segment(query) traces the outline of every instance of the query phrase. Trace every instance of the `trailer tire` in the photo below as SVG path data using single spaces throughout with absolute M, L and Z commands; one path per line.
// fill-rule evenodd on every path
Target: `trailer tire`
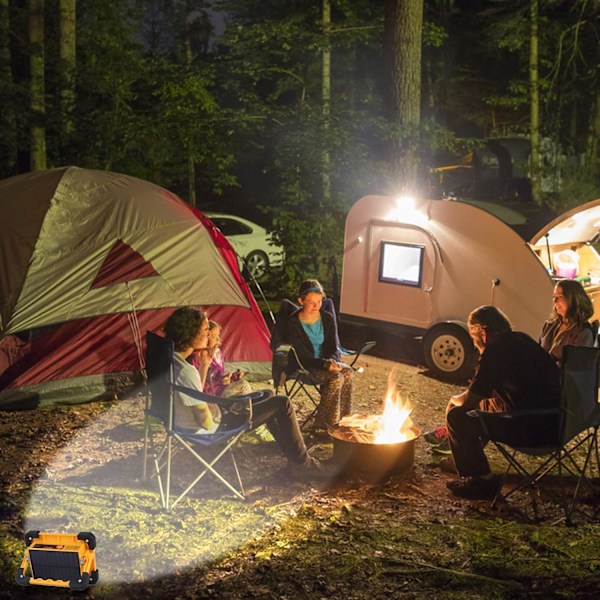
M 425 336 L 423 342 L 424 358 L 427 368 L 443 378 L 455 382 L 462 382 L 470 376 L 475 366 L 477 354 L 469 335 L 460 325 L 446 324 L 431 329 Z

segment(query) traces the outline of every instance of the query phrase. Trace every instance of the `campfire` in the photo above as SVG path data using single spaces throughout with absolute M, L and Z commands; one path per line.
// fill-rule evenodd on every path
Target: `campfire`
M 338 426 L 330 431 L 333 436 L 358 443 L 369 444 L 394 444 L 408 441 L 416 437 L 411 416 L 412 408 L 410 403 L 402 398 L 395 384 L 395 374 L 393 370 L 388 377 L 387 393 L 385 397 L 383 414 L 377 415 L 369 415 L 357 414 L 346 416 L 340 420 Z
M 412 466 L 414 459 L 414 440 L 420 435 L 420 431 L 415 427 L 410 416 L 413 409 L 409 402 L 402 398 L 395 383 L 395 373 L 393 370 L 389 376 L 383 411 L 380 415 L 353 414 L 342 418 L 337 426 L 328 429 L 334 443 L 334 459 L 347 474 L 354 475 L 373 481 L 379 481 L 391 475 L 406 471 Z

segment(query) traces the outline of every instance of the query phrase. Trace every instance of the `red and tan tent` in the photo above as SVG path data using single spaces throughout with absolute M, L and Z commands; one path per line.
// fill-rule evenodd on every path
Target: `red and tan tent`
M 73 403 L 115 397 L 142 382 L 144 339 L 146 330 L 159 331 L 174 307 L 200 306 L 223 327 L 223 352 L 233 368 L 263 374 L 270 372 L 269 330 L 245 281 L 241 278 L 233 249 L 212 222 L 168 191 L 146 181 L 115 173 L 69 167 L 20 175 L 0 182 L 0 408 L 20 408 L 60 402 Z

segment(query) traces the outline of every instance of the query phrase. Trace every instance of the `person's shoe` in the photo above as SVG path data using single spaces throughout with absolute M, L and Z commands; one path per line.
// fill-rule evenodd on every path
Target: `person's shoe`
M 437 446 L 444 443 L 448 443 L 448 431 L 446 426 L 440 426 L 433 430 L 423 433 L 423 437 L 430 445 Z
M 337 474 L 337 468 L 329 461 L 320 461 L 316 458 L 310 456 L 302 463 L 296 463 L 288 462 L 288 467 L 291 474 L 294 478 L 304 482 L 322 481 L 328 479 L 333 479 Z
M 446 485 L 453 495 L 467 499 L 473 499 L 490 500 L 494 498 L 501 488 L 502 481 L 499 476 L 493 476 L 492 478 L 486 479 L 479 477 L 470 477 L 459 480 L 448 482 Z
M 432 452 L 436 454 L 451 454 L 451 450 L 447 428 L 444 426 L 440 426 L 433 430 L 424 433 L 423 437 L 432 447 Z
M 439 454 L 448 455 L 452 454 L 452 452 L 449 441 L 449 438 L 447 438 L 442 442 L 431 446 L 431 450 L 433 454 Z
M 438 464 L 442 472 L 452 474 L 456 474 L 458 473 L 455 462 L 453 456 L 446 458 L 442 459 Z

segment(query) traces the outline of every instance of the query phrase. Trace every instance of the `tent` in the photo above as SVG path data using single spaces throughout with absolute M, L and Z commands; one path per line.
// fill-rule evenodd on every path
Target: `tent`
M 0 408 L 21 408 L 56 403 L 71 403 L 118 397 L 142 382 L 145 330 L 159 331 L 174 307 L 199 306 L 223 326 L 223 352 L 232 367 L 267 376 L 270 368 L 269 330 L 247 285 L 240 274 L 233 249 L 211 221 L 166 190 L 148 182 L 122 174 L 68 167 L 16 176 L 0 182 Z

